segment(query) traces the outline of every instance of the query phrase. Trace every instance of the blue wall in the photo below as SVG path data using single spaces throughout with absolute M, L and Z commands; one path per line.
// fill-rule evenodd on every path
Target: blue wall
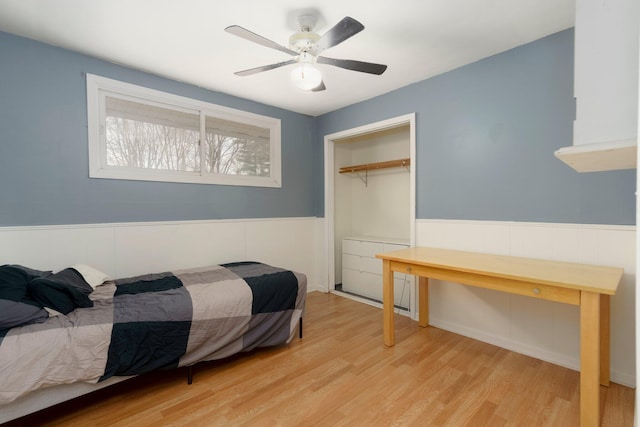
M 572 144 L 572 127 L 575 111 L 573 96 L 573 30 L 568 30 L 355 105 L 314 118 L 155 76 L 8 34 L 0 32 L 0 226 L 206 219 L 324 216 L 323 161 L 323 135 L 414 112 L 417 118 L 417 218 L 620 224 L 635 224 L 635 170 L 579 174 L 553 157 L 554 150 Z M 283 185 L 281 189 L 94 179 L 88 178 L 87 130 L 85 72 L 277 118 L 282 120 Z
M 579 174 L 553 156 L 555 150 L 572 144 L 572 129 L 575 112 L 573 93 L 573 30 L 566 30 L 534 42 L 363 102 L 319 117 L 317 123 L 316 156 L 322 158 L 323 135 L 410 113 L 416 112 L 416 193 L 416 218 L 612 224 L 635 224 L 635 170 Z M 317 216 L 324 216 L 323 197 L 318 204 Z M 323 183 L 316 182 L 317 192 L 323 193 Z M 322 176 L 323 164 L 318 164 L 316 174 Z
M 84 223 L 274 217 L 306 217 L 315 215 L 316 200 L 312 190 L 316 179 L 308 165 L 315 161 L 313 146 L 314 119 L 303 115 L 169 80 L 68 51 L 0 32 L 0 226 Z M 85 73 L 90 73 L 217 104 L 281 119 L 282 133 L 282 189 L 192 184 L 90 179 L 88 173 L 86 90 Z

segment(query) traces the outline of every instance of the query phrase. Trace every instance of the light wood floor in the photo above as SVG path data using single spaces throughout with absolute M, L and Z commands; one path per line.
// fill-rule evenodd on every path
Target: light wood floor
M 186 385 L 186 369 L 155 373 L 133 379 L 18 420 L 10 425 L 89 426 L 119 425 L 136 426 L 490 426 L 579 426 L 579 373 L 435 328 L 419 328 L 416 323 L 400 315 L 396 320 L 396 346 L 388 349 L 382 343 L 382 310 L 333 295 L 312 292 L 308 297 L 303 339 L 295 338 L 289 346 L 243 354 L 224 361 L 205 363 L 194 368 L 194 384 Z M 609 388 L 601 388 L 604 427 L 620 427 L 633 425 L 634 390 L 613 383 Z

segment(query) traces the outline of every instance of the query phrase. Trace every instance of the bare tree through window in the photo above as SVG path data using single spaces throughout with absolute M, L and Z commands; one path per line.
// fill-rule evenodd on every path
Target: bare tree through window
M 201 172 L 200 129 L 200 116 L 193 113 L 186 113 L 116 98 L 107 98 L 106 136 L 107 162 L 108 166 L 188 172 Z M 236 131 L 237 124 L 207 117 L 207 127 L 204 135 L 203 172 L 227 175 L 254 176 L 270 176 L 270 146 L 269 139 L 263 136 L 266 130 L 246 125 L 241 129 L 244 133 Z M 231 131 L 224 129 L 225 125 L 232 128 Z M 254 131 L 255 136 L 245 133 Z
M 281 123 L 279 119 L 206 102 L 98 76 L 87 74 L 87 102 L 89 161 L 89 177 L 96 178 L 269 187 L 281 188 Z

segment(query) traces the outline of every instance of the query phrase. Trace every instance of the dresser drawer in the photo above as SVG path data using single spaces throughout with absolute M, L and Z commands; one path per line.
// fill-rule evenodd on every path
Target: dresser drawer
M 383 252 L 389 252 L 399 250 L 406 249 L 410 246 L 408 245 L 398 244 L 384 243 L 383 246 Z
M 345 268 L 342 269 L 342 290 L 351 293 L 369 298 L 382 303 L 382 292 L 383 284 L 381 275 Z M 408 309 L 410 303 L 411 289 L 413 282 L 413 276 L 407 276 L 405 281 L 405 275 L 400 273 L 395 273 L 394 278 L 394 304 Z
M 342 258 L 342 267 L 359 271 L 362 271 L 362 257 L 358 255 L 355 255 L 347 253 L 343 253 Z
M 382 273 L 382 260 L 375 258 L 366 257 L 362 256 L 349 254 L 345 253 L 342 257 L 342 264 L 343 268 L 347 268 L 379 275 L 383 274 Z
M 376 254 L 409 248 L 407 244 L 385 242 L 382 238 L 378 241 L 352 237 L 342 239 L 342 287 L 343 291 L 382 302 L 382 260 L 375 258 Z M 395 304 L 407 308 L 410 304 L 410 299 L 413 282 L 413 275 L 409 276 L 405 287 L 405 273 L 394 273 L 395 293 Z
M 361 257 L 360 261 L 361 269 L 362 271 L 374 274 L 381 275 L 382 273 L 382 261 L 381 259 L 365 257 Z
M 375 255 L 384 251 L 384 244 L 379 242 L 374 242 L 355 240 L 348 239 L 344 239 L 342 244 L 343 246 L 342 252 L 345 253 L 362 256 L 368 257 L 375 258 Z
M 381 276 L 365 272 L 344 268 L 342 275 L 342 290 L 359 295 L 379 300 L 381 299 L 382 280 Z

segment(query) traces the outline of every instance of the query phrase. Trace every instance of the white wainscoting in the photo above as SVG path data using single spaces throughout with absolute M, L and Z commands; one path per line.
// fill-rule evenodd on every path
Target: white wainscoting
M 319 243 L 317 218 L 277 218 L 271 219 L 222 220 L 165 222 L 65 225 L 14 227 L 0 227 L 0 264 L 15 263 L 38 269 L 57 270 L 81 263 L 90 265 L 105 272 L 115 279 L 152 272 L 158 272 L 246 260 L 257 261 L 294 270 L 306 274 L 310 291 L 318 289 L 319 268 L 316 260 L 322 258 Z M 322 282 L 322 290 L 327 286 Z
M 611 300 L 611 378 L 615 382 L 635 388 L 635 276 L 636 272 L 635 239 L 635 226 L 623 226 L 444 220 L 416 220 L 416 246 L 431 246 L 452 249 L 584 263 L 608 265 L 624 268 L 625 273 L 617 293 Z M 430 323 L 434 326 L 573 369 L 579 369 L 579 307 L 434 280 L 430 288 Z
M 263 219 L 101 224 L 18 227 L 0 227 L 0 264 L 17 263 L 40 269 L 58 270 L 79 263 L 89 264 L 117 278 L 140 274 L 244 260 L 254 260 L 284 267 L 307 274 L 310 290 L 328 291 L 328 276 L 326 270 L 326 224 L 324 218 L 279 218 Z M 416 245 L 618 266 L 626 270 L 617 295 L 612 298 L 612 350 L 611 355 L 612 381 L 635 387 L 635 226 L 623 226 L 436 220 L 416 220 Z M 449 283 L 433 282 L 430 301 L 430 320 L 432 325 L 570 368 L 579 369 L 579 323 L 577 307 Z

